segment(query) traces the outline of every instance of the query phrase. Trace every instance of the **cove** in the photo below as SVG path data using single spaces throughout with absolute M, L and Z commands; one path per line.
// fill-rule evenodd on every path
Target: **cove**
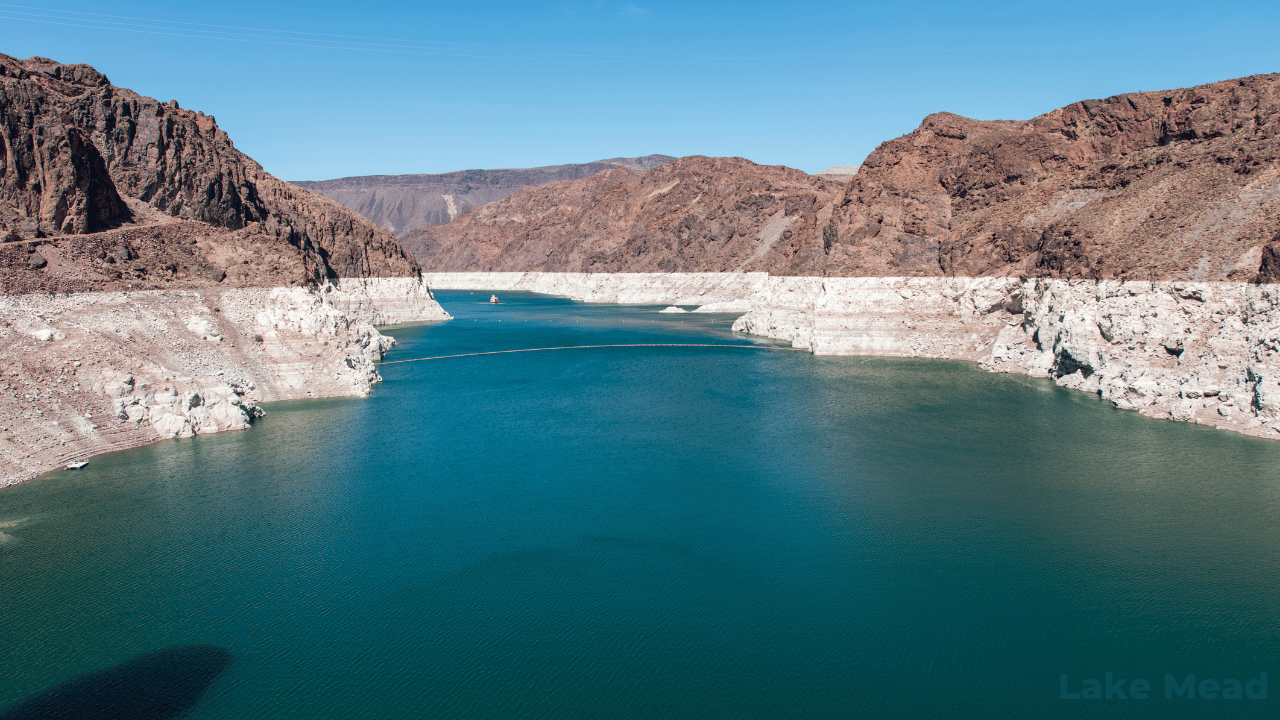
M 1164 698 L 1164 678 L 1275 679 L 1280 620 L 1280 445 L 1185 424 L 1147 420 L 1083 393 L 950 361 L 812 356 L 804 353 L 657 347 L 519 353 L 389 365 L 369 398 L 276 402 L 252 430 L 175 440 L 99 458 L 82 471 L 54 473 L 0 492 L 0 710 L 168 647 L 214 647 L 227 656 L 182 717 L 763 718 L 792 717 L 1275 717 L 1276 688 L 1263 700 Z M 386 360 L 537 347 L 768 342 L 729 332 L 734 315 L 659 315 L 658 308 L 597 305 L 509 292 L 495 305 L 479 292 L 436 293 L 455 321 L 386 330 L 400 342 Z M 1148 699 L 1062 699 L 1062 677 L 1071 694 L 1107 675 L 1151 682 Z

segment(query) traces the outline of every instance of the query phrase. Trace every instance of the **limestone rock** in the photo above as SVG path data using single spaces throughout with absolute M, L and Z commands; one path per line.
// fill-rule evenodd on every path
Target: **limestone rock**
M 221 342 L 222 338 L 220 332 L 210 318 L 202 315 L 191 316 L 185 325 L 189 331 L 205 340 L 217 342 Z
M 190 437 L 194 434 L 188 420 L 183 416 L 173 413 L 166 408 L 158 406 L 150 411 L 150 423 L 158 435 L 163 438 L 178 437 Z
M 144 291 L 0 296 L 0 365 L 8 368 L 0 384 L 24 392 L 0 393 L 0 417 L 12 430 L 10 441 L 45 464 L 28 463 L 10 453 L 0 453 L 0 487 L 74 459 L 157 440 L 247 428 L 262 413 L 261 402 L 307 397 L 365 395 L 380 378 L 375 365 L 395 342 L 371 325 L 370 318 L 401 317 L 411 320 L 447 318 L 419 278 L 387 278 L 376 282 L 358 279 L 314 287 Z M 269 335 L 260 344 L 253 336 Z

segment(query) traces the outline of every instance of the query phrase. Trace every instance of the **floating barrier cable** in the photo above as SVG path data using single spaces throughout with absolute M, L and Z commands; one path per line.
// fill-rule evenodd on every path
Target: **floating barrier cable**
M 478 356 L 527 352 L 550 351 L 578 349 L 619 348 L 650 347 L 703 347 L 752 349 L 782 351 L 808 351 L 802 348 L 759 345 L 706 344 L 611 344 L 607 345 L 590 345 L 516 349 L 458 354 L 398 360 L 375 363 L 381 365 Z

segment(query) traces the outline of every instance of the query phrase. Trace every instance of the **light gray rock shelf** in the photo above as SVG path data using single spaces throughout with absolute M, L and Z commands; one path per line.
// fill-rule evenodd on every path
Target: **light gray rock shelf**
M 340 280 L 318 288 L 260 288 L 0 296 L 0 486 L 15 483 L 95 454 L 128 448 L 156 440 L 246 428 L 261 413 L 260 402 L 309 397 L 364 396 L 380 378 L 375 365 L 396 342 L 373 325 L 450 319 L 419 278 Z
M 1122 408 L 1151 417 L 1204 424 L 1253 436 L 1280 438 L 1280 286 L 1221 282 L 1059 280 L 1003 278 L 855 278 L 775 277 L 762 273 L 581 274 L 577 273 L 428 273 L 429 284 L 440 289 L 510 289 L 561 295 L 585 301 L 664 305 L 700 305 L 699 311 L 745 312 L 733 325 L 733 330 L 779 339 L 821 355 L 872 355 L 972 360 L 988 370 L 1051 378 L 1059 385 L 1096 394 Z

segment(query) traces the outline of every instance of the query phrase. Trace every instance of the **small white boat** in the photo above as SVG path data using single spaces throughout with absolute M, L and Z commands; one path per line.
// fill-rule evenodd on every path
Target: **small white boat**
M 82 468 L 89 463 L 86 461 L 82 461 L 80 462 L 76 462 L 70 463 L 65 467 L 70 470 L 74 470 Z
M 490 298 L 489 302 L 492 303 L 499 303 L 499 300 L 495 293 Z

